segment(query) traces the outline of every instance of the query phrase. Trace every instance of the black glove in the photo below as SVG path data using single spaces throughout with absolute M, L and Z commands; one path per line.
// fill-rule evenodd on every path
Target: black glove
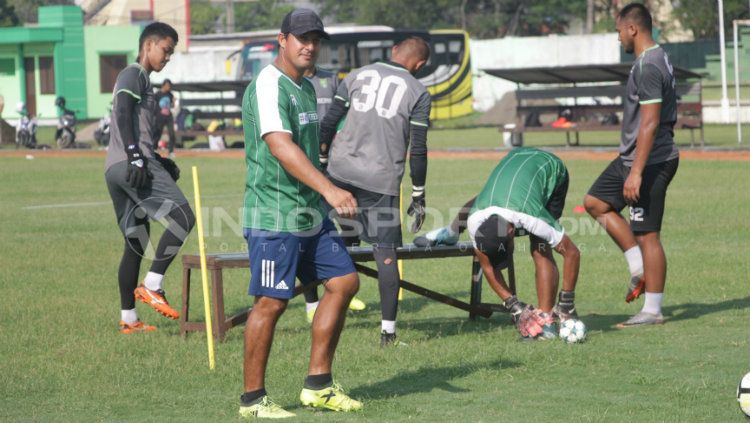
M 504 305 L 511 315 L 511 318 L 514 324 L 519 321 L 522 313 L 528 306 L 524 303 L 519 300 L 515 295 L 513 295 L 504 301 Z
M 147 185 L 148 183 L 153 177 L 152 173 L 147 169 L 147 160 L 142 154 L 137 145 L 127 145 L 126 150 L 128 165 L 126 179 L 127 182 L 129 182 L 131 187 L 139 189 Z
M 424 187 L 413 187 L 412 196 L 412 201 L 407 211 L 407 215 L 416 217 L 411 227 L 411 232 L 415 233 L 419 232 L 425 220 L 426 215 L 425 206 L 426 205 Z
M 173 160 L 161 156 L 157 153 L 153 153 L 155 154 L 155 158 L 164 168 L 170 175 L 173 180 L 176 181 L 180 178 L 180 169 Z

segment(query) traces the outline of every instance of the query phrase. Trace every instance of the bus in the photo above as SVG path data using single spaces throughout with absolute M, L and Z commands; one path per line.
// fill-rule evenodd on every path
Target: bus
M 408 36 L 419 36 L 429 41 L 431 52 L 429 61 L 416 76 L 426 87 L 432 98 L 431 120 L 436 120 L 460 117 L 471 113 L 473 104 L 471 72 L 468 34 L 462 30 L 434 30 L 430 31 L 408 30 L 399 30 L 386 26 L 333 26 L 325 28 L 332 39 L 323 41 L 317 64 L 321 68 L 337 72 L 341 79 L 352 70 L 376 62 L 390 59 L 391 47 Z M 242 49 L 235 53 L 240 55 L 237 70 L 237 80 L 251 81 L 262 68 L 271 63 L 279 52 L 276 37 L 279 31 L 260 31 L 246 34 Z

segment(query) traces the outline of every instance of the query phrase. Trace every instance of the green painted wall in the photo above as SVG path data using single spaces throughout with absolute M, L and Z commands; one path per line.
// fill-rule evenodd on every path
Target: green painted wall
M 127 55 L 128 63 L 134 62 L 137 56 L 138 44 L 141 28 L 137 26 L 85 26 L 84 30 L 86 73 L 87 77 L 86 87 L 89 118 L 100 118 L 105 114 L 112 99 L 112 92 L 101 92 L 100 79 L 100 55 L 123 54 Z
M 12 45 L 0 45 L 0 93 L 4 98 L 4 109 L 0 117 L 14 119 L 18 117 L 15 111 L 16 103 L 21 100 L 21 91 L 19 81 L 18 46 Z
M 63 41 L 55 44 L 53 56 L 55 64 L 55 82 L 57 94 L 66 97 L 66 107 L 77 111 L 78 119 L 84 119 L 88 117 L 88 109 L 86 101 L 86 76 L 84 46 L 83 13 L 78 6 L 48 6 L 39 8 L 39 27 L 62 27 L 63 33 Z

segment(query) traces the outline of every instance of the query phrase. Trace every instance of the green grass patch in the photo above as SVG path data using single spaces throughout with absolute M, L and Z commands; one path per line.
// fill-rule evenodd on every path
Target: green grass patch
M 606 165 L 603 161 L 568 161 L 571 181 L 564 222 L 583 254 L 577 301 L 578 309 L 590 330 L 587 343 L 569 346 L 557 341 L 522 344 L 505 314 L 470 322 L 465 313 L 407 292 L 400 306 L 399 335 L 408 347 L 380 350 L 378 292 L 374 280 L 363 277 L 360 297 L 368 303 L 367 311 L 349 316 L 335 362 L 335 377 L 366 405 L 358 415 L 313 412 L 298 406 L 298 395 L 306 372 L 310 338 L 302 298 L 293 300 L 278 326 L 267 374 L 267 388 L 278 402 L 299 415 L 299 421 L 437 421 L 506 422 L 549 421 L 593 422 L 612 421 L 719 422 L 743 420 L 734 396 L 739 377 L 749 371 L 747 322 L 750 316 L 747 195 L 750 176 L 746 162 L 683 161 L 670 189 L 662 237 L 669 260 L 664 326 L 618 331 L 611 327 L 640 308 L 623 302 L 627 273 L 626 262 L 612 241 L 587 218 L 571 211 Z M 4 246 L 0 266 L 0 422 L 235 422 L 242 385 L 242 328 L 235 328 L 216 349 L 217 369 L 208 371 L 205 337 L 199 333 L 180 339 L 178 325 L 139 305 L 140 318 L 159 327 L 157 333 L 126 336 L 118 334 L 119 302 L 116 276 L 122 243 L 103 178 L 103 160 L 95 158 L 3 158 L 0 191 L 0 234 Z M 237 230 L 244 180 L 242 159 L 178 158 L 183 171 L 182 188 L 192 200 L 191 165 L 200 167 L 208 251 L 239 251 L 245 244 Z M 478 191 L 494 164 L 491 160 L 438 160 L 430 162 L 426 204 L 439 210 L 425 225 L 443 224 L 463 201 Z M 404 278 L 468 300 L 470 262 L 468 258 L 406 262 Z M 225 271 L 226 310 L 245 310 L 252 302 L 246 294 L 248 271 L 241 269 Z M 532 263 L 520 244 L 516 260 L 519 297 L 535 303 Z M 177 260 L 166 276 L 166 289 L 173 304 L 180 304 L 181 274 Z M 204 309 L 197 276 L 193 278 L 192 318 L 201 318 Z M 197 237 L 194 231 L 182 251 L 197 253 Z M 475 143 L 474 132 L 465 130 L 458 140 Z M 486 286 L 484 301 L 499 301 Z

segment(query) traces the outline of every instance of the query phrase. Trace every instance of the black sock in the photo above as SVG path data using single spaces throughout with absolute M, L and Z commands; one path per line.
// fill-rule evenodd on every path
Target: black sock
M 573 291 L 568 291 L 560 290 L 558 297 L 558 303 L 560 307 L 566 310 L 570 310 L 570 309 L 574 308 L 575 292 Z
M 267 394 L 265 388 L 261 388 L 261 389 L 253 391 L 246 392 L 240 396 L 241 404 L 247 406 L 251 405 Z
M 308 375 L 305 379 L 304 386 L 307 389 L 319 390 L 331 386 L 333 382 L 331 373 L 325 373 L 327 374 L 312 375 Z
M 382 320 L 392 321 L 396 320 L 398 304 L 399 277 L 396 253 L 394 248 L 374 248 L 373 253 L 376 263 L 378 271 L 378 280 L 381 302 L 381 308 Z
M 308 303 L 314 303 L 319 301 L 318 292 L 317 293 L 318 289 L 317 287 L 309 289 L 303 291 L 304 293 L 305 302 Z
M 142 238 L 134 237 L 125 239 L 124 248 L 118 271 L 118 280 L 122 310 L 131 310 L 135 308 L 135 302 L 134 291 L 138 285 L 139 272 L 144 250 L 142 243 L 148 243 L 148 238 L 149 226 L 147 221 L 140 221 Z

